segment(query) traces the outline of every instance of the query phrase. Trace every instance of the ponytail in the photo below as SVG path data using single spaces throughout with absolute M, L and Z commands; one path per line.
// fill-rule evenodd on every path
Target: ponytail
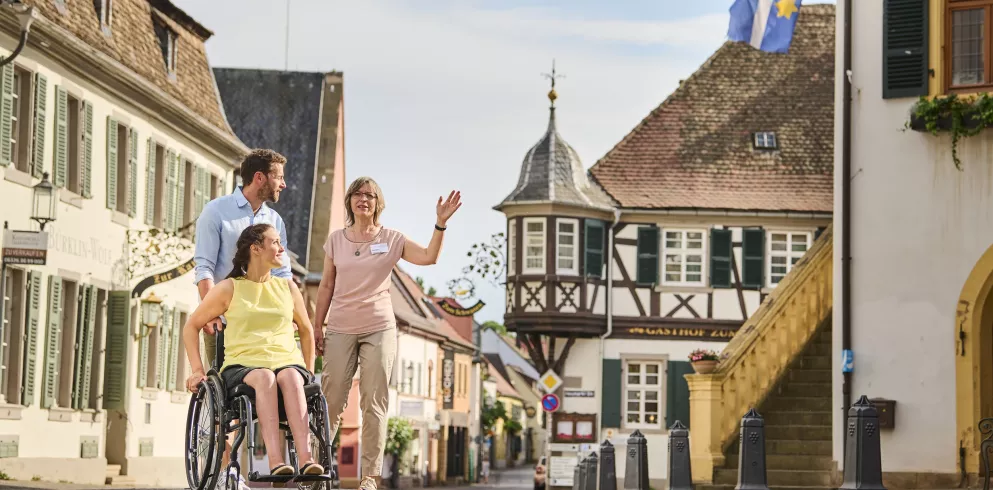
M 233 261 L 233 267 L 227 278 L 239 278 L 245 276 L 251 259 L 251 245 L 262 245 L 264 241 L 264 233 L 273 226 L 266 223 L 251 225 L 243 231 L 237 240 L 236 251 Z

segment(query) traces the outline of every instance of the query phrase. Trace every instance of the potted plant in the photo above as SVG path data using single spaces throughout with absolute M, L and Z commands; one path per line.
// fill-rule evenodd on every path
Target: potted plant
M 388 419 L 387 436 L 385 443 L 385 454 L 392 455 L 392 467 L 390 477 L 391 488 L 399 488 L 399 477 L 401 462 L 410 444 L 413 440 L 413 427 L 407 419 L 399 417 L 391 417 Z
M 719 362 L 719 356 L 714 350 L 697 349 L 692 351 L 688 357 L 692 367 L 697 374 L 710 374 L 715 370 Z

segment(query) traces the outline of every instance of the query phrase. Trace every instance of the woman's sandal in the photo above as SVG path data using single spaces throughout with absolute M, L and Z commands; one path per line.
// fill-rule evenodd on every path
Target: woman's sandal
M 286 476 L 293 475 L 294 471 L 293 467 L 287 464 L 282 464 L 270 470 L 272 475 Z
M 325 473 L 325 469 L 320 464 L 313 462 L 305 464 L 300 470 L 301 475 L 321 475 Z

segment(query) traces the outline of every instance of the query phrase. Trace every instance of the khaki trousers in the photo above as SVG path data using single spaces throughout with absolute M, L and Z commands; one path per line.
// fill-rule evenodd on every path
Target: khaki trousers
M 389 384 L 397 349 L 397 332 L 394 327 L 384 331 L 358 335 L 325 333 L 325 360 L 321 378 L 322 390 L 328 401 L 332 440 L 338 431 L 356 370 L 361 365 L 359 382 L 360 406 L 362 413 L 361 444 L 362 452 L 361 469 L 362 477 L 381 477 L 383 456 L 387 431 L 387 414 L 389 402 Z

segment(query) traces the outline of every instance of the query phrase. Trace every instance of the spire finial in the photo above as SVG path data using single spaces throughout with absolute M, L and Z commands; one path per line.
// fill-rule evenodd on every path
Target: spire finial
M 548 94 L 548 97 L 551 103 L 551 107 L 554 108 L 554 103 L 557 98 L 557 94 L 555 90 L 555 84 L 556 78 L 565 78 L 565 75 L 556 75 L 555 60 L 553 59 L 552 69 L 551 74 L 544 73 L 541 75 L 547 78 L 551 81 L 551 89 Z

